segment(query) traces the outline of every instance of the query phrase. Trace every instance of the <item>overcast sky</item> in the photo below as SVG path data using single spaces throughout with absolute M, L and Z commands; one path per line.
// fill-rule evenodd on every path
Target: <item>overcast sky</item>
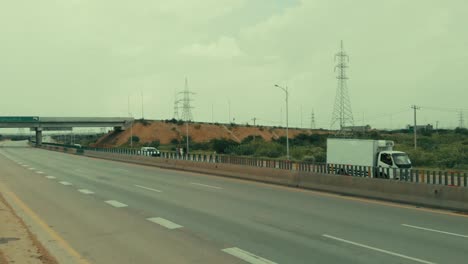
M 145 118 L 158 119 L 173 118 L 174 92 L 184 89 L 184 78 L 188 77 L 190 89 L 194 92 L 193 113 L 195 121 L 211 121 L 213 108 L 215 122 L 228 122 L 230 100 L 232 118 L 241 123 L 250 122 L 255 116 L 260 124 L 278 125 L 285 116 L 284 93 L 273 84 L 287 85 L 290 90 L 290 124 L 300 127 L 302 107 L 302 127 L 309 127 L 311 112 L 314 108 L 317 127 L 329 128 L 337 84 L 334 71 L 334 56 L 342 39 L 350 58 L 348 87 L 356 125 L 368 122 L 373 127 L 402 127 L 412 122 L 411 104 L 421 105 L 418 118 L 423 123 L 439 123 L 439 127 L 458 126 L 457 112 L 447 110 L 464 108 L 468 117 L 468 14 L 468 1 L 464 0 L 302 0 L 137 0 L 133 1 L 113 0 L 15 0 L 0 2 L 0 115 L 77 116 L 128 116 L 128 95 L 131 114 L 137 118 L 141 117 L 141 93 L 143 93 Z

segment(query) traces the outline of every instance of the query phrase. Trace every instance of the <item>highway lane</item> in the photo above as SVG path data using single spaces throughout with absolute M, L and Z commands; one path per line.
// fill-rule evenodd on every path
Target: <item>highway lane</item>
M 468 234 L 468 218 L 464 217 L 374 203 L 332 195 L 186 172 L 176 171 L 89 158 L 30 148 L 1 148 L 0 153 L 11 159 L 29 167 L 24 167 L 2 157 L 5 167 L 19 175 L 1 178 L 42 217 L 53 224 L 76 249 L 98 263 L 108 263 L 109 258 L 105 258 L 112 250 L 105 250 L 105 244 L 117 244 L 119 223 L 114 223 L 116 229 L 110 229 L 101 241 L 100 248 L 93 251 L 87 238 L 76 234 L 71 237 L 69 227 L 61 223 L 61 219 L 70 218 L 70 211 L 63 208 L 86 206 L 93 214 L 73 215 L 74 226 L 90 229 L 86 233 L 98 232 L 102 219 L 128 217 L 137 222 L 135 229 L 153 232 L 162 228 L 146 218 L 161 217 L 184 227 L 170 230 L 169 238 L 190 240 L 194 248 L 204 246 L 197 239 L 207 243 L 206 248 L 225 254 L 242 255 L 242 251 L 220 250 L 237 247 L 277 263 L 382 263 L 463 263 L 468 255 L 468 239 L 462 236 Z M 124 233 L 120 238 L 126 237 L 129 245 L 138 245 L 144 239 Z M 122 251 L 133 257 L 136 252 L 120 240 Z M 116 209 L 105 202 L 113 199 L 128 206 Z M 141 263 L 150 263 L 151 256 L 145 256 Z M 77 192 L 84 189 L 94 193 L 88 194 Z M 128 233 L 133 231 L 130 226 L 125 226 Z M 67 182 L 73 185 L 64 185 L 59 182 Z M 52 180 L 45 176 L 57 177 Z M 95 218 L 101 219 L 94 224 Z

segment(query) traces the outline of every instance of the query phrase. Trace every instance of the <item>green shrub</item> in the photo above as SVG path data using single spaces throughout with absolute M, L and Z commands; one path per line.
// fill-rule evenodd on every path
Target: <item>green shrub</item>
M 280 144 L 273 142 L 266 142 L 262 144 L 258 144 L 258 146 L 255 152 L 255 156 L 268 157 L 273 158 L 277 158 L 285 154 L 285 148 Z
M 238 143 L 230 139 L 226 139 L 222 138 L 223 139 L 214 139 L 210 140 L 210 143 L 214 151 L 215 151 L 218 153 L 226 153 L 226 152 L 230 147 L 239 145 Z
M 154 140 L 156 141 L 153 141 L 147 145 L 150 147 L 153 147 L 158 148 L 160 145 L 160 141 L 158 140 Z

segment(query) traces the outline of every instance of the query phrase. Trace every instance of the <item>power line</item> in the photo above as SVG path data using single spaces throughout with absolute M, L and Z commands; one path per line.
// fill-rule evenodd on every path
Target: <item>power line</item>
M 335 72 L 338 68 L 338 74 L 335 78 L 338 80 L 338 84 L 336 92 L 335 102 L 332 117 L 331 127 L 338 123 L 341 132 L 345 126 L 354 126 L 354 121 L 351 106 L 350 100 L 347 87 L 347 80 L 346 69 L 348 68 L 349 56 L 345 53 L 343 45 L 343 41 L 341 41 L 341 50 L 335 56 L 335 61 L 338 60 L 338 63 L 335 67 Z
M 459 112 L 459 128 L 464 128 L 464 117 L 463 112 L 461 109 Z
M 443 107 L 425 106 L 420 106 L 423 107 L 425 109 L 438 111 L 447 112 L 455 112 L 464 111 L 464 112 L 468 111 L 468 108 L 451 108 Z

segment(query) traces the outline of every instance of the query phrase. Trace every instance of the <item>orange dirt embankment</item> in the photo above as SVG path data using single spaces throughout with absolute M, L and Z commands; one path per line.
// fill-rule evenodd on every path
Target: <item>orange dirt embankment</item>
M 140 143 L 150 143 L 153 141 L 158 141 L 162 144 L 170 144 L 173 139 L 180 139 L 186 135 L 186 124 L 179 125 L 172 123 L 168 123 L 161 121 L 145 121 L 145 124 L 139 122 L 135 122 L 132 129 L 128 128 L 123 131 L 113 131 L 105 135 L 96 142 L 95 146 L 100 147 L 114 147 L 126 144 L 129 140 L 132 133 L 139 138 Z M 219 125 L 203 123 L 191 123 L 188 125 L 189 135 L 194 142 L 207 142 L 213 139 L 230 139 L 239 142 L 249 136 L 261 136 L 264 140 L 269 141 L 286 135 L 285 129 L 262 126 L 243 126 L 239 125 L 235 126 L 220 124 Z M 289 137 L 292 138 L 300 134 L 323 134 L 328 132 L 321 130 L 299 129 L 289 129 Z

